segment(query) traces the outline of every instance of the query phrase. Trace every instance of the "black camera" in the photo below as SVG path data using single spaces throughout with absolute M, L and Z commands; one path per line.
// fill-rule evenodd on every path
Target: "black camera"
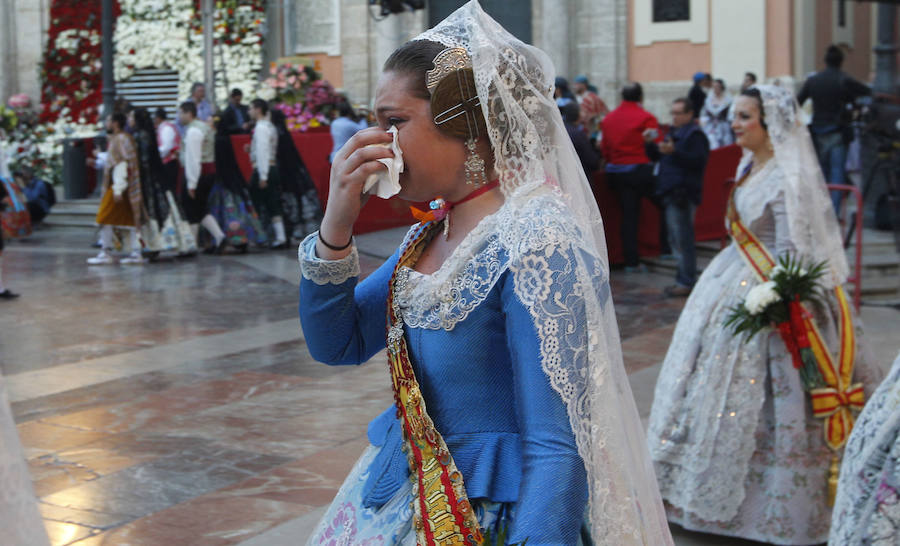
M 890 141 L 900 141 L 900 104 L 866 97 L 862 97 L 855 102 L 860 113 L 859 118 L 862 123 L 863 130 L 882 139 Z

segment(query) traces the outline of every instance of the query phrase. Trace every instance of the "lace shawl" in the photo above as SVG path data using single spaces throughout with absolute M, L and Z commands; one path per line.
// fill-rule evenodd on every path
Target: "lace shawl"
M 840 231 L 822 172 L 808 131 L 803 121 L 802 113 L 791 91 L 778 86 L 758 85 L 763 104 L 765 121 L 774 152 L 774 160 L 784 174 L 783 187 L 791 240 L 798 254 L 809 260 L 828 263 L 828 274 L 821 280 L 827 289 L 845 283 L 849 272 L 849 267 L 843 247 Z M 746 166 L 752 157 L 746 151 L 739 172 Z M 741 218 L 747 226 L 757 218 L 754 217 Z
M 546 53 L 515 38 L 483 11 L 476 0 L 471 0 L 435 27 L 416 38 L 467 49 L 471 58 L 476 87 L 505 201 L 501 210 L 473 231 L 455 260 L 433 278 L 435 291 L 450 301 L 413 304 L 409 321 L 422 324 L 451 326 L 468 312 L 502 272 L 502 259 L 496 259 L 505 252 L 517 296 L 529 310 L 541 342 L 541 365 L 551 384 L 564 401 L 589 481 L 591 534 L 611 544 L 672 544 L 642 427 L 622 363 L 620 340 L 608 285 L 608 264 L 602 220 L 591 190 L 551 92 L 556 71 Z

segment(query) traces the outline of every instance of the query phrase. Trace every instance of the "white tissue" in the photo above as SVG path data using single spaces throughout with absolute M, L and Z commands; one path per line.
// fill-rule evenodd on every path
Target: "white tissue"
M 394 158 L 386 158 L 377 160 L 385 165 L 388 169 L 371 175 L 367 179 L 363 188 L 363 193 L 371 193 L 383 199 L 388 199 L 398 193 L 401 188 L 399 182 L 399 174 L 403 172 L 404 167 L 402 153 L 398 141 L 398 131 L 395 125 L 387 131 L 393 135 L 393 141 L 390 147 L 394 154 Z M 376 145 L 371 146 L 381 146 L 388 147 L 388 145 Z

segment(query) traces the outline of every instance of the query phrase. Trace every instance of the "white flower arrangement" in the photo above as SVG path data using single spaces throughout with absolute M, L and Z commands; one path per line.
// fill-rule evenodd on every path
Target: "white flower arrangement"
M 167 68 L 179 72 L 179 94 L 183 97 L 188 96 L 193 83 L 204 79 L 204 57 L 202 36 L 194 34 L 191 25 L 194 16 L 193 0 L 120 0 L 122 12 L 116 23 L 115 39 L 116 49 L 115 71 L 116 79 L 121 81 L 130 77 L 139 68 Z M 259 87 L 259 73 L 262 67 L 262 40 L 254 33 L 249 33 L 238 43 L 227 43 L 222 26 L 217 26 L 215 36 L 221 44 L 221 58 L 216 50 L 215 61 L 225 68 L 229 87 L 240 87 L 251 97 Z M 220 77 L 215 91 L 217 102 L 225 102 L 229 91 Z
M 758 315 L 770 304 L 780 301 L 781 298 L 776 289 L 776 283 L 773 281 L 766 281 L 752 288 L 746 296 L 744 304 L 748 312 L 752 315 Z

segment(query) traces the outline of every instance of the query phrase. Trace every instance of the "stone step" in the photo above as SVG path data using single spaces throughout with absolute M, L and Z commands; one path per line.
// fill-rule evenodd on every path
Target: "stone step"
M 95 219 L 100 203 L 100 198 L 90 198 L 88 199 L 66 200 L 61 200 L 52 208 L 51 212 L 42 223 L 49 228 L 76 229 L 91 230 L 96 229 Z
M 861 295 L 864 300 L 889 300 L 891 301 L 900 299 L 900 278 L 880 277 L 882 278 L 864 278 L 862 284 L 861 291 Z M 855 285 L 849 284 L 846 289 L 851 293 L 855 292 Z
M 897 273 L 900 268 L 900 255 L 881 254 L 881 255 L 876 254 L 868 255 L 864 254 L 862 258 L 862 268 L 877 270 L 883 274 Z M 853 255 L 848 255 L 848 259 L 851 260 L 851 267 Z
M 55 211 L 47 216 L 44 222 L 48 224 L 67 223 L 72 222 L 79 223 L 87 221 L 93 222 L 96 217 L 96 211 L 89 214 L 66 212 L 57 212 Z
M 63 228 L 67 229 L 71 228 L 96 229 L 96 225 L 94 221 L 94 217 L 82 219 L 54 219 L 49 217 L 44 220 L 43 225 L 48 228 Z
M 95 204 L 82 203 L 72 204 L 64 204 L 57 203 L 51 210 L 51 215 L 60 214 L 96 214 L 99 207 L 99 203 Z

